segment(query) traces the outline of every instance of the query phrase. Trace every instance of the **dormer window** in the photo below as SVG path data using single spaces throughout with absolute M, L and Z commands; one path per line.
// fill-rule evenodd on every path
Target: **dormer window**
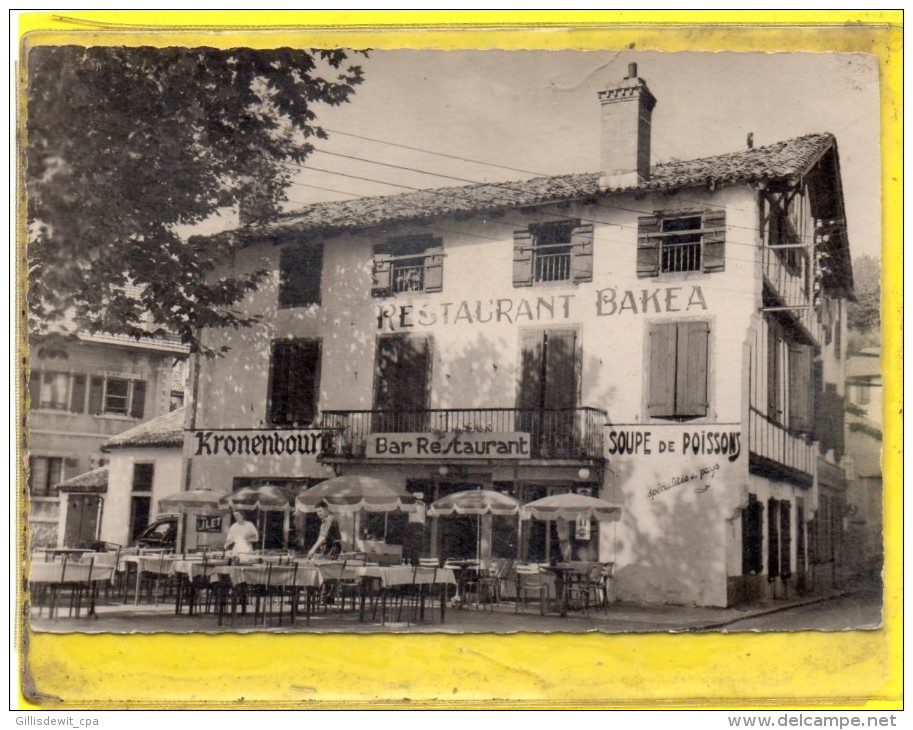
M 592 280 L 593 224 L 581 224 L 577 221 L 558 221 L 530 225 L 527 229 L 514 231 L 514 257 L 513 278 L 514 286 L 530 286 L 554 282 L 569 282 L 578 283 Z
M 705 272 L 720 271 L 724 269 L 725 255 L 725 212 L 720 210 L 677 213 L 661 213 L 638 218 L 637 274 L 642 277 L 668 273 Z
M 419 292 L 438 292 L 442 290 L 443 249 L 441 239 L 426 235 L 396 237 L 374 246 L 372 295 L 377 296 L 388 296 L 402 293 Z

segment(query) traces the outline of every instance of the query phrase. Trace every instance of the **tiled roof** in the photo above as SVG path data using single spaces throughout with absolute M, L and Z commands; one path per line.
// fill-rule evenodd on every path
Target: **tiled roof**
M 70 489 L 106 490 L 108 481 L 108 466 L 102 466 L 58 483 L 58 487 L 65 490 Z
M 154 447 L 181 446 L 183 442 L 183 435 L 185 415 L 185 408 L 180 408 L 134 427 L 110 439 L 101 446 L 103 451 L 119 448 Z
M 692 160 L 661 163 L 652 167 L 650 179 L 636 186 L 601 191 L 599 185 L 600 173 L 573 174 L 502 183 L 490 183 L 420 191 L 346 201 L 313 204 L 262 226 L 250 229 L 252 235 L 298 231 L 318 233 L 361 229 L 375 225 L 424 219 L 433 216 L 462 215 L 541 204 L 563 200 L 592 198 L 605 192 L 628 192 L 675 189 L 703 185 L 719 186 L 747 182 L 787 180 L 808 171 L 836 141 L 830 133 L 809 135 L 750 150 Z

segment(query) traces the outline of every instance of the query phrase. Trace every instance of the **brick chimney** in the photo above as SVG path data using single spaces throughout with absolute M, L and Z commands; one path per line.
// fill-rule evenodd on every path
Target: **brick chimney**
M 599 182 L 600 189 L 636 186 L 650 178 L 650 154 L 652 113 L 656 100 L 643 79 L 638 78 L 636 62 L 628 65 L 628 75 L 616 87 L 600 91 L 598 95 L 602 108 L 601 129 L 601 176 Z

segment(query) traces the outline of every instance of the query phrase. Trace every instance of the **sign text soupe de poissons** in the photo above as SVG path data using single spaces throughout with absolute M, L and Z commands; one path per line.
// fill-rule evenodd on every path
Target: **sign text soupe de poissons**
M 530 434 L 521 432 L 500 432 L 462 433 L 450 432 L 441 435 L 426 433 L 373 433 L 368 435 L 366 456 L 370 458 L 383 458 L 406 459 L 412 458 L 431 459 L 527 459 L 531 458 Z
M 416 303 L 400 303 L 386 302 L 378 305 L 376 324 L 379 331 L 397 331 L 423 327 L 472 325 L 494 323 L 510 324 L 543 321 L 571 320 L 576 298 L 576 294 L 557 294 L 526 298 L 503 298 L 483 300 L 443 301 Z M 633 289 L 606 288 L 596 291 L 596 316 L 615 316 L 702 311 L 708 308 L 701 286 L 674 286 Z

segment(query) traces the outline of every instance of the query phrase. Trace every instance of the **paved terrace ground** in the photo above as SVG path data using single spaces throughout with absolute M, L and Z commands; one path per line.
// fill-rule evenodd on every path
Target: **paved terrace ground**
M 237 617 L 233 623 L 227 618 L 221 628 L 214 613 L 192 616 L 175 614 L 173 602 L 135 605 L 103 600 L 97 608 L 97 617 L 68 617 L 66 605 L 61 608 L 58 617 L 49 620 L 46 609 L 40 618 L 32 608 L 31 626 L 34 631 L 61 633 L 123 633 L 262 632 L 429 633 L 598 632 L 610 633 L 650 632 L 725 631 L 729 625 L 742 620 L 831 599 L 839 594 L 771 600 L 735 608 L 722 609 L 671 605 L 643 605 L 613 602 L 606 611 L 591 608 L 589 618 L 579 611 L 572 611 L 564 618 L 554 614 L 540 615 L 536 605 L 527 605 L 522 613 L 517 613 L 513 602 L 490 606 L 447 609 L 445 622 L 441 624 L 436 608 L 434 620 L 416 623 L 388 620 L 384 626 L 379 620 L 359 622 L 357 610 L 341 611 L 333 607 L 322 608 L 306 622 L 302 615 L 290 626 L 287 611 L 281 625 L 271 616 L 266 625 L 254 625 L 251 617 Z

